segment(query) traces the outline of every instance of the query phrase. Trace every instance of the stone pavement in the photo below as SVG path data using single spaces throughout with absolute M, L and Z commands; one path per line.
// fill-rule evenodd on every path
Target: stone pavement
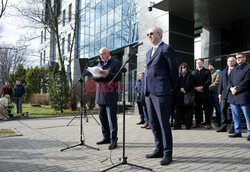
M 93 118 L 89 118 L 89 123 L 84 118 L 83 124 L 85 143 L 91 146 L 100 148 L 100 151 L 87 148 L 84 146 L 74 148 L 61 152 L 60 150 L 70 145 L 78 144 L 80 139 L 79 134 L 79 118 L 74 119 L 70 126 L 66 126 L 72 117 L 64 117 L 7 121 L 0 121 L 0 128 L 14 128 L 24 135 L 22 136 L 0 138 L 0 172 L 15 171 L 44 171 L 48 172 L 61 171 L 79 171 L 88 172 L 101 171 L 111 166 L 120 162 L 119 160 L 122 156 L 122 115 L 119 115 L 118 123 L 119 129 L 118 138 L 118 148 L 112 151 L 108 150 L 108 145 L 97 146 L 95 143 L 102 139 L 100 126 L 95 122 Z M 153 136 L 151 130 L 141 129 L 136 123 L 139 119 L 139 115 L 126 115 L 126 153 L 128 163 L 132 163 L 151 168 L 155 171 L 250 171 L 250 142 L 246 142 L 246 133 L 243 133 L 243 138 L 229 138 L 227 133 L 216 133 L 215 129 L 208 130 L 204 128 L 188 130 L 183 129 L 173 131 L 174 148 L 173 161 L 169 166 L 161 166 L 159 163 L 160 159 L 146 159 L 144 154 L 151 153 L 154 149 Z M 123 165 L 109 171 L 147 171 L 141 169 L 125 165 Z

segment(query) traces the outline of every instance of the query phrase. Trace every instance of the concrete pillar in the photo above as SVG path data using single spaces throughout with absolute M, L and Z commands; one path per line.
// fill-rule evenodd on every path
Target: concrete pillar
M 177 60 L 178 64 L 185 62 L 189 65 L 191 69 L 194 67 L 194 23 L 193 21 L 189 21 L 185 19 L 178 17 L 169 13 L 169 45 L 170 43 L 173 47 L 174 46 L 177 56 Z

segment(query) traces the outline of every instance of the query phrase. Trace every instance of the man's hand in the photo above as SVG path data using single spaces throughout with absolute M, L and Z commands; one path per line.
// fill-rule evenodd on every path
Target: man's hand
M 222 94 L 219 94 L 218 96 L 219 100 L 222 100 Z
M 194 88 L 196 89 L 195 90 L 198 92 L 203 92 L 202 88 L 203 90 L 203 87 L 199 86 Z
M 230 89 L 233 95 L 235 95 L 237 92 L 236 87 L 237 89 L 236 85 L 235 87 L 231 87 Z
M 106 78 L 109 74 L 109 71 L 108 70 L 104 70 L 99 72 L 101 73 L 99 74 L 102 74 L 106 76 Z
M 180 91 L 184 93 L 185 93 L 185 89 L 183 88 L 181 88 Z

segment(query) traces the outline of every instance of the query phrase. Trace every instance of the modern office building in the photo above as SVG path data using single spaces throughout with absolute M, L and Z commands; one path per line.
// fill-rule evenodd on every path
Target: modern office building
M 206 59 L 206 63 L 212 60 L 216 62 L 216 67 L 223 68 L 226 64 L 226 55 L 244 50 L 249 55 L 250 45 L 250 0 L 150 0 L 55 0 L 53 1 L 61 4 L 60 16 L 66 20 L 60 24 L 62 52 L 67 57 L 67 40 L 72 38 L 72 29 L 69 27 L 70 9 L 72 14 L 76 11 L 79 18 L 75 40 L 74 55 L 74 59 L 83 58 L 93 59 L 98 58 L 98 52 L 101 47 L 107 47 L 111 50 L 112 56 L 118 58 L 122 63 L 133 52 L 133 45 L 139 42 L 143 42 L 143 45 L 138 47 L 137 52 L 131 59 L 127 67 L 128 71 L 127 74 L 129 82 L 128 93 L 129 101 L 133 100 L 132 88 L 139 72 L 143 71 L 143 67 L 145 63 L 145 54 L 151 47 L 146 35 L 149 29 L 154 26 L 160 26 L 163 30 L 163 41 L 174 46 L 177 54 L 178 63 L 187 62 L 193 69 L 195 58 L 202 58 Z M 54 35 L 46 35 L 45 29 L 41 34 L 41 64 L 49 62 L 56 61 L 57 57 Z M 72 66 L 74 78 L 79 76 L 78 62 L 76 59 Z M 199 54 L 194 54 L 194 48 L 195 40 L 199 40 L 201 53 Z

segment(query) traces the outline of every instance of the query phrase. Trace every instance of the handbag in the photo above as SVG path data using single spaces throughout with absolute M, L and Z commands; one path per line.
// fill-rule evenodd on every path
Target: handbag
M 184 93 L 184 105 L 187 106 L 193 106 L 194 104 L 194 92 L 192 91 L 190 92 Z M 191 74 L 190 73 L 187 79 L 186 84 L 187 84 L 189 78 Z
M 194 96 L 193 92 L 188 92 L 184 94 L 184 105 L 187 106 L 193 106 L 194 104 Z

